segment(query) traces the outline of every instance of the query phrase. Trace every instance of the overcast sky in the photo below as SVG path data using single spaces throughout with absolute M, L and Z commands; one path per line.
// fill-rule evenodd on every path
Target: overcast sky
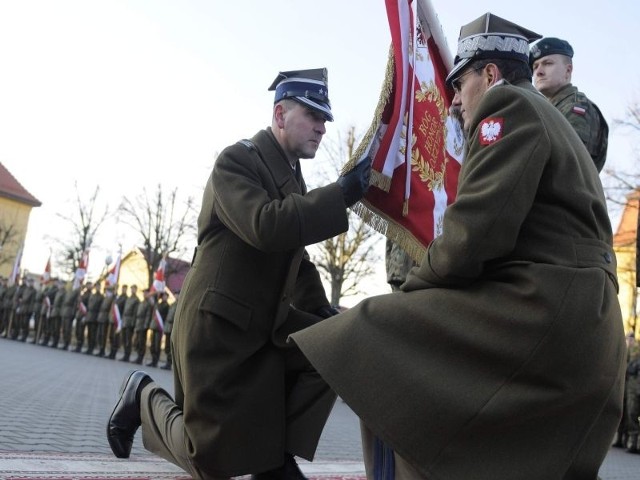
M 353 124 L 360 133 L 368 128 L 379 96 L 390 39 L 383 0 L 247 0 L 243 1 L 201 0 L 0 0 L 0 160 L 43 205 L 32 211 L 22 267 L 41 272 L 50 250 L 43 236 L 63 227 L 55 214 L 68 211 L 76 180 L 85 199 L 100 185 L 102 198 L 115 208 L 122 195 L 134 196 L 144 186 L 153 191 L 158 183 L 199 199 L 217 152 L 239 139 L 249 137 L 269 124 L 273 97 L 267 88 L 280 70 L 327 67 L 335 122 L 328 125 L 327 137 L 335 138 Z M 614 0 L 609 2 L 541 0 L 536 2 L 458 0 L 452 1 L 432 0 L 451 52 L 455 50 L 460 27 L 489 11 L 544 35 L 566 38 L 575 49 L 573 82 L 599 105 L 612 128 L 607 167 L 619 170 L 634 168 L 633 137 L 612 126 L 614 119 L 623 117 L 630 102 L 639 100 L 640 72 L 636 48 L 640 1 Z M 111 224 L 99 239 L 90 265 L 103 266 L 105 253 L 114 253 L 120 241 L 127 250 L 139 239 Z

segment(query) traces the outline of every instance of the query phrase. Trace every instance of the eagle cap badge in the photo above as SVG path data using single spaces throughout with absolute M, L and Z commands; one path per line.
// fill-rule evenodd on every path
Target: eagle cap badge
M 497 141 L 502 138 L 504 121 L 503 117 L 492 117 L 484 119 L 480 124 L 479 129 L 479 140 L 482 145 L 489 145 Z

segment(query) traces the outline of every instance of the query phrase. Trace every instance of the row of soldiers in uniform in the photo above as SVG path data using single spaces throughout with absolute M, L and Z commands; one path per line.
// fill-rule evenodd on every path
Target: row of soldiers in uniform
M 625 384 L 623 408 L 623 414 L 621 420 L 613 446 L 624 448 L 630 453 L 640 453 L 640 347 L 633 333 L 629 333 L 627 337 L 627 347 L 628 351 Z
M 74 347 L 75 352 L 115 359 L 121 346 L 124 354 L 119 360 L 142 364 L 149 344 L 151 359 L 147 366 L 157 367 L 160 360 L 163 336 L 166 361 L 161 368 L 171 369 L 170 337 L 177 301 L 169 305 L 167 292 L 152 292 L 145 288 L 140 299 L 137 286 L 122 285 L 118 296 L 115 287 L 107 286 L 102 293 L 101 282 L 89 282 L 76 288 L 57 279 L 37 289 L 32 278 L 25 278 L 9 286 L 7 279 L 0 277 L 0 335 L 15 340 L 26 341 L 30 338 L 31 343 L 67 350 Z M 119 327 L 113 307 L 115 303 L 122 319 Z M 133 352 L 137 354 L 135 358 L 131 357 Z

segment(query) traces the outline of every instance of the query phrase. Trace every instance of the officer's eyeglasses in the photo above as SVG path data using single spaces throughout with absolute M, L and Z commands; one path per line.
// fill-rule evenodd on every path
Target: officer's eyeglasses
M 451 81 L 451 84 L 453 89 L 456 94 L 459 94 L 461 90 L 462 85 L 462 81 L 461 83 L 462 78 L 469 74 L 473 72 L 476 72 L 480 70 L 485 67 L 478 67 L 480 68 L 476 68 L 468 70 Z

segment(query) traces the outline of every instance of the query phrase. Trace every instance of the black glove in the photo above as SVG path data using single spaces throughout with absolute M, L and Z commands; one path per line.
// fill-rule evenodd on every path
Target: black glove
M 372 161 L 370 157 L 366 157 L 351 170 L 338 178 L 337 182 L 342 188 L 344 200 L 347 207 L 350 207 L 363 197 L 367 190 L 368 190 L 371 170 Z
M 330 305 L 326 305 L 319 308 L 315 311 L 314 314 L 323 318 L 327 318 L 331 317 L 340 313 L 336 308 Z

